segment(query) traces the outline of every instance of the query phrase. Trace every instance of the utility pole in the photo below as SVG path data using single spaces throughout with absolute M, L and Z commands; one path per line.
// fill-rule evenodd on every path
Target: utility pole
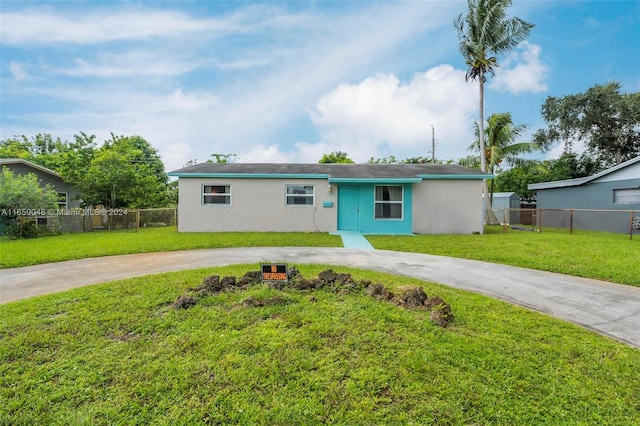
M 435 164 L 435 130 L 433 124 L 431 125 L 432 129 L 432 165 Z

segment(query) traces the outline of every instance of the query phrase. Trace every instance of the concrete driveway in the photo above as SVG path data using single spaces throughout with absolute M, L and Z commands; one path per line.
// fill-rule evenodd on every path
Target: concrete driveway
M 128 255 L 87 259 L 0 270 L 0 302 L 4 303 L 25 298 L 108 281 L 157 273 L 244 263 L 285 262 L 291 265 L 311 263 L 346 266 L 396 274 L 444 284 L 453 287 L 487 295 L 568 321 L 640 348 L 640 288 L 569 276 L 508 266 L 447 257 L 379 250 L 372 251 L 337 248 L 239 248 L 196 250 Z

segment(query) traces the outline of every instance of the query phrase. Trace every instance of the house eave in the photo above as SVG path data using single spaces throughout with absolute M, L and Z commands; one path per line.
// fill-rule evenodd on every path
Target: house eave
M 9 165 L 14 164 L 21 164 L 51 175 L 61 179 L 61 175 L 54 171 L 39 165 L 27 160 L 16 158 L 6 158 L 4 159 L 0 159 L 0 167 Z
M 495 175 L 489 174 L 484 174 L 454 175 L 438 175 L 419 175 L 420 180 L 476 180 L 491 179 L 495 178 Z
M 364 183 L 368 184 L 383 183 L 418 183 L 422 180 L 418 178 L 333 178 L 329 177 L 329 183 Z
M 580 178 L 547 182 L 537 183 L 527 185 L 528 190 L 539 190 L 579 186 L 586 184 L 593 181 L 634 164 L 640 162 L 640 156 L 639 156 L 632 159 L 605 170 L 592 176 Z
M 180 173 L 170 172 L 167 176 L 182 178 L 206 178 L 249 179 L 328 179 L 330 175 L 324 174 L 257 174 L 235 173 Z
M 592 180 L 593 179 L 587 178 L 580 178 L 576 179 L 546 182 L 541 183 L 529 184 L 527 186 L 528 190 L 538 190 L 560 188 L 578 186 L 580 186 Z
M 414 178 L 407 177 L 403 178 L 379 177 L 373 178 L 351 177 L 332 177 L 327 174 L 258 174 L 236 173 L 217 173 L 169 172 L 167 176 L 182 178 L 225 178 L 229 179 L 233 178 L 240 179 L 327 179 L 331 183 L 408 183 L 419 183 L 423 180 L 473 180 L 490 179 L 496 176 L 488 174 L 478 175 L 445 175 L 441 174 L 435 175 L 419 175 Z

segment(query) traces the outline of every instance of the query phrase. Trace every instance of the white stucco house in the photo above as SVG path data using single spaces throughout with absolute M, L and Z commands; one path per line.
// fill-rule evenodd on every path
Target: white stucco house
M 400 164 L 387 165 L 361 164 L 298 164 L 203 163 L 170 172 L 169 176 L 179 178 L 178 230 L 182 232 L 264 231 L 320 232 L 355 231 L 365 234 L 466 234 L 483 232 L 482 207 L 482 180 L 493 176 L 466 167 L 454 165 Z

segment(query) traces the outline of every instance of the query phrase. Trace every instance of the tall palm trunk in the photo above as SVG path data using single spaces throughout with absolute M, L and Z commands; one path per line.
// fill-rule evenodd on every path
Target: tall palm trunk
M 481 171 L 486 173 L 487 169 L 486 152 L 485 153 L 486 145 L 485 147 L 484 126 L 484 75 L 481 74 L 478 79 L 479 83 L 479 135 L 480 151 Z
M 479 113 L 480 117 L 479 124 L 479 136 L 480 150 L 481 172 L 487 172 L 486 147 L 484 133 L 484 73 L 480 73 L 478 80 L 479 84 Z M 484 200 L 486 204 L 486 209 L 488 210 L 492 208 L 492 201 L 488 195 L 487 179 L 483 179 L 483 188 Z

